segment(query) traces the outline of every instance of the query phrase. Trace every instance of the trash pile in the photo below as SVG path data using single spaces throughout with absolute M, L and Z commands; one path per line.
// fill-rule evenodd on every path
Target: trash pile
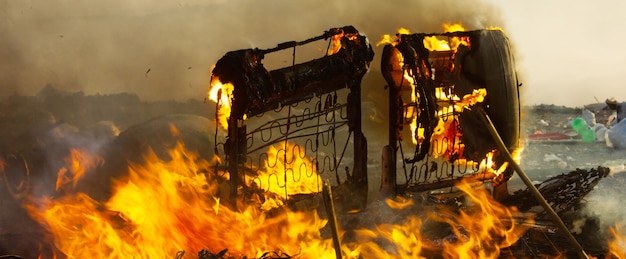
M 592 111 L 592 106 L 587 106 L 583 108 L 581 116 L 574 119 L 571 123 L 572 128 L 581 138 L 583 142 L 605 142 L 607 147 L 619 149 L 626 149 L 626 120 L 623 119 L 626 117 L 626 102 L 622 102 L 618 103 L 615 99 L 607 99 L 605 102 L 606 106 L 597 111 L 598 105 L 595 105 L 596 110 Z M 611 112 L 604 123 L 598 122 L 596 118 L 596 113 L 601 112 L 606 113 L 606 111 Z
M 603 103 L 585 105 L 574 118 L 568 119 L 567 123 L 563 125 L 559 125 L 562 130 L 558 130 L 551 132 L 545 132 L 541 130 L 536 130 L 532 133 L 528 135 L 528 140 L 533 141 L 580 141 L 588 143 L 604 142 L 608 148 L 622 149 L 626 149 L 626 109 L 626 102 L 618 102 L 612 98 L 607 100 Z M 538 128 L 546 128 L 550 126 L 548 121 L 541 119 L 536 122 Z

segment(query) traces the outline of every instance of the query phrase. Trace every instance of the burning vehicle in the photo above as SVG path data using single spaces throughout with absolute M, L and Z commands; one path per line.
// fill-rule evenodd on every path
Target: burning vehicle
M 531 184 L 517 163 L 517 155 L 521 152 L 519 88 L 514 61 L 506 35 L 499 29 L 464 31 L 454 28 L 445 33 L 422 33 L 398 32 L 396 40 L 386 40 L 381 57 L 381 70 L 389 96 L 389 135 L 379 173 L 367 168 L 368 146 L 361 119 L 362 81 L 375 55 L 368 39 L 352 26 L 332 28 L 318 36 L 301 41 L 288 41 L 268 49 L 251 48 L 228 52 L 216 63 L 211 76 L 208 96 L 215 104 L 214 120 L 192 115 L 164 115 L 108 136 L 97 150 L 84 143 L 74 146 L 56 145 L 71 137 L 71 131 L 55 124 L 51 130 L 60 141 L 40 146 L 43 150 L 58 146 L 55 164 L 32 160 L 40 150 L 5 153 L 0 159 L 3 193 L 12 198 L 5 204 L 36 225 L 30 251 L 0 251 L 0 258 L 227 258 L 535 258 L 598 255 L 620 256 L 619 246 L 585 232 L 575 237 L 569 231 L 585 195 L 610 172 L 605 168 L 576 171 L 554 177 L 538 185 Z M 326 44 L 321 57 L 299 63 L 295 61 L 301 47 L 320 41 Z M 267 70 L 267 57 L 285 51 L 292 56 L 291 65 Z M 529 188 L 509 195 L 507 184 L 516 171 Z M 379 197 L 370 197 L 369 183 L 377 173 L 381 176 Z M 55 172 L 54 177 L 31 184 L 32 174 L 40 170 Z M 19 242 L 0 232 L 0 242 Z M 592 243 L 585 237 L 597 237 Z

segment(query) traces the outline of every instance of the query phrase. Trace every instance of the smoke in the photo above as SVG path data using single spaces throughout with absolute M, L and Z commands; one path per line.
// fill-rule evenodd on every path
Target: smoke
M 281 42 L 305 39 L 319 35 L 329 28 L 352 25 L 367 35 L 372 42 L 378 41 L 383 34 L 394 34 L 400 26 L 415 32 L 441 32 L 443 22 L 460 22 L 468 29 L 476 29 L 491 25 L 503 26 L 498 9 L 481 1 L 446 0 L 442 1 L 359 1 L 353 0 L 324 2 L 307 0 L 295 1 L 270 0 L 266 1 L 221 0 L 205 1 L 195 0 L 154 2 L 145 0 L 125 1 L 119 0 L 101 1 L 56 0 L 52 1 L 0 1 L 0 34 L 4 36 L 0 44 L 0 101 L 11 95 L 34 95 L 47 84 L 68 92 L 82 91 L 88 94 L 108 94 L 124 92 L 139 95 L 142 100 L 199 99 L 204 98 L 212 65 L 227 51 L 251 47 L 270 48 Z
M 626 174 L 624 171 L 621 171 L 610 174 L 607 179 L 603 179 L 586 198 L 586 205 L 584 208 L 583 214 L 600 219 L 600 225 L 603 230 L 606 230 L 611 227 L 616 228 L 623 234 L 626 229 L 626 212 L 623 208 L 623 202 L 626 198 L 626 191 L 623 187 L 626 182 Z

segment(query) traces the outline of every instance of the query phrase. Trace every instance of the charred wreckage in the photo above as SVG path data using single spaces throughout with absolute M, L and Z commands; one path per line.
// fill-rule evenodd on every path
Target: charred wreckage
M 519 256 L 540 253 L 569 253 L 586 258 L 585 250 L 567 228 L 560 216 L 579 209 L 581 200 L 610 170 L 602 167 L 588 171 L 580 170 L 555 177 L 536 188 L 518 165 L 515 157 L 520 146 L 520 115 L 519 86 L 513 56 L 507 39 L 502 30 L 485 30 L 442 33 L 397 33 L 397 40 L 384 45 L 380 66 L 389 96 L 388 144 L 383 148 L 383 155 L 380 196 L 385 197 L 437 190 L 452 190 L 456 183 L 467 179 L 493 185 L 493 196 L 499 201 L 528 210 L 539 207 L 543 220 L 559 234 L 552 234 L 555 241 L 546 236 L 512 248 Z M 281 141 L 292 141 L 299 144 L 284 147 L 287 154 L 295 149 L 315 158 L 311 170 L 321 173 L 339 195 L 338 202 L 345 210 L 365 208 L 368 193 L 367 144 L 361 125 L 361 81 L 373 59 L 374 53 L 366 38 L 351 26 L 330 29 L 320 36 L 300 42 L 285 42 L 272 49 L 247 49 L 229 52 L 218 61 L 213 71 L 212 80 L 224 84 L 232 84 L 231 107 L 226 141 L 216 153 L 224 157 L 233 190 L 247 177 L 245 171 L 260 166 L 253 154 L 262 147 Z M 330 40 L 328 54 L 319 59 L 270 71 L 264 68 L 262 61 L 266 54 L 292 48 L 295 57 L 296 47 L 321 39 Z M 529 189 L 509 195 L 507 183 L 516 170 Z M 266 113 L 281 113 L 284 117 L 267 122 L 252 130 L 247 130 L 247 124 L 253 124 L 254 117 L 265 118 Z M 438 50 L 431 42 L 442 36 L 453 46 Z M 338 135 L 342 126 L 347 126 L 347 136 L 339 139 Z M 550 247 L 540 246 L 547 241 L 557 244 Z M 299 101 L 310 105 L 298 108 Z M 349 142 L 353 151 L 346 152 Z M 279 134 L 271 135 L 278 128 Z
M 589 170 L 580 170 L 554 177 L 539 185 L 533 184 L 520 167 L 516 158 L 520 149 L 520 113 L 519 86 L 513 56 L 507 38 L 501 30 L 484 29 L 443 33 L 398 33 L 395 40 L 386 42 L 382 50 L 380 67 L 388 97 L 388 138 L 382 152 L 379 190 L 374 192 L 379 198 L 420 197 L 435 210 L 443 206 L 459 210 L 469 205 L 460 205 L 463 195 L 454 187 L 460 182 L 469 181 L 480 186 L 490 186 L 494 199 L 508 206 L 516 206 L 520 211 L 537 213 L 534 225 L 514 244 L 508 247 L 508 256 L 531 257 L 539 255 L 561 255 L 586 257 L 587 252 L 605 254 L 606 247 L 599 243 L 581 245 L 581 236 L 574 236 L 569 230 L 573 220 L 570 215 L 580 208 L 582 200 L 609 171 L 605 167 Z M 211 86 L 215 91 L 216 122 L 213 156 L 217 158 L 214 171 L 228 176 L 226 194 L 222 202 L 235 209 L 239 198 L 258 199 L 258 193 L 276 189 L 273 195 L 282 196 L 291 207 L 306 206 L 308 200 L 321 199 L 328 219 L 337 257 L 342 257 L 338 229 L 344 217 L 334 211 L 349 212 L 365 210 L 373 194 L 370 188 L 372 173 L 368 171 L 368 143 L 364 133 L 361 110 L 362 81 L 374 59 L 374 52 L 366 37 L 352 26 L 332 28 L 318 36 L 302 41 L 288 41 L 268 49 L 245 49 L 228 52 L 216 63 L 211 76 Z M 329 41 L 323 57 L 295 64 L 296 48 L 322 40 Z M 293 58 L 291 65 L 269 71 L 263 62 L 268 55 L 291 50 Z M 3 159 L 6 169 L 28 171 L 28 161 L 15 155 Z M 510 194 L 506 184 L 517 173 L 528 189 Z M 198 255 L 202 258 L 226 258 L 224 250 L 216 255 L 204 250 Z M 436 46 L 443 37 L 449 45 L 442 47 Z M 270 172 L 265 177 L 258 174 L 261 169 Z M 435 249 L 430 252 L 433 257 L 440 257 Z M 290 258 L 286 254 L 268 258 Z M 301 191 L 307 187 L 314 191 Z

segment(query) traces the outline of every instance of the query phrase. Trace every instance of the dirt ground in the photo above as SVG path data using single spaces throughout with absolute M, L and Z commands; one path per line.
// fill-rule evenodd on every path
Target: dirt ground
M 583 169 L 601 166 L 609 167 L 615 172 L 624 171 L 626 163 L 626 150 L 621 150 L 608 147 L 605 142 L 583 142 L 571 126 L 571 121 L 582 115 L 582 107 L 577 108 L 549 105 L 523 107 L 521 122 L 521 131 L 523 151 L 520 165 L 534 181 L 540 182 L 550 177 L 579 168 Z M 595 104 L 587 106 L 596 116 L 597 123 L 605 123 L 612 111 L 601 104 Z M 529 136 L 540 133 L 559 133 L 570 136 L 572 139 L 558 140 L 533 140 Z
M 586 169 L 602 166 L 612 169 L 610 175 L 600 181 L 596 187 L 584 199 L 584 205 L 580 215 L 584 215 L 580 222 L 591 219 L 599 219 L 600 229 L 617 228 L 619 233 L 624 233 L 626 224 L 626 212 L 622 203 L 626 198 L 626 160 L 626 150 L 615 149 L 608 147 L 605 142 L 595 142 L 591 143 L 583 142 L 570 126 L 570 121 L 582 115 L 582 108 L 563 107 L 551 105 L 540 105 L 523 108 L 522 121 L 523 151 L 520 164 L 522 168 L 535 183 L 540 183 L 553 176 L 570 172 L 577 168 Z M 600 104 L 585 106 L 595 114 L 597 123 L 605 123 L 613 111 Z M 568 140 L 532 140 L 528 137 L 539 132 L 544 133 L 560 133 L 573 136 Z M 509 189 L 512 193 L 514 190 L 526 188 L 518 177 L 514 175 L 509 184 Z

